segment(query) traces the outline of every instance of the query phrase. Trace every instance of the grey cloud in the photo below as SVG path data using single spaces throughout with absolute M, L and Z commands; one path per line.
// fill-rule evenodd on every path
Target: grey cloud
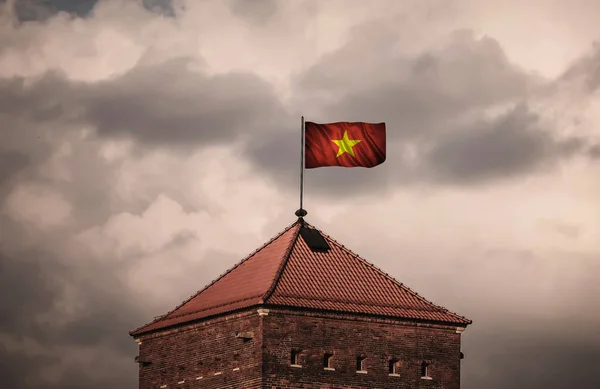
M 132 359 L 136 352 L 135 344 L 131 343 L 126 332 L 146 319 L 146 314 L 129 297 L 128 289 L 117 278 L 119 271 L 111 264 L 90 265 L 83 269 L 72 264 L 86 259 L 63 258 L 59 259 L 49 251 L 49 243 L 38 242 L 39 248 L 13 247 L 7 252 L 4 247 L 8 247 L 5 234 L 0 255 L 0 337 L 15 342 L 20 346 L 0 347 L 0 377 L 5 378 L 4 385 L 10 389 L 68 387 L 77 381 L 70 374 L 59 375 L 59 382 L 53 383 L 44 379 L 43 371 L 50 369 L 58 372 L 70 366 L 63 361 L 68 357 L 75 357 L 89 347 L 105 347 L 115 354 L 131 360 L 131 365 L 123 366 L 123 371 L 107 370 L 95 372 L 120 385 L 134 386 L 136 367 Z M 64 326 L 62 314 L 55 303 L 65 300 L 66 287 L 74 288 L 76 301 L 82 308 L 75 315 L 70 314 Z M 0 221 L 3 233 L 22 235 L 23 228 L 2 217 Z M 80 372 L 76 374 L 90 387 L 100 387 L 103 380 L 90 380 L 91 372 Z M 99 352 L 91 362 L 101 369 L 106 357 Z M 29 344 L 37 344 L 43 352 L 30 348 Z M 60 235 L 54 244 L 62 244 L 64 237 Z
M 543 81 L 511 64 L 498 43 L 488 36 L 477 40 L 469 31 L 455 31 L 444 47 L 413 57 L 400 56 L 392 47 L 398 39 L 397 33 L 368 24 L 355 30 L 348 43 L 336 52 L 327 55 L 297 80 L 295 100 L 299 106 L 306 107 L 307 120 L 321 122 L 348 121 L 387 122 L 387 161 L 381 166 L 371 170 L 331 168 L 307 172 L 307 186 L 313 184 L 318 195 L 330 195 L 381 193 L 399 184 L 405 185 L 420 182 L 446 183 L 453 180 L 463 184 L 480 182 L 492 178 L 504 178 L 528 172 L 547 161 L 570 155 L 583 147 L 579 138 L 555 144 L 545 129 L 540 129 L 534 115 L 523 108 L 515 110 L 505 118 L 489 121 L 480 113 L 483 109 L 516 101 L 527 101 L 531 91 L 546 85 Z M 293 135 L 295 131 L 290 125 L 288 130 L 275 133 L 249 150 L 250 158 L 287 187 L 292 188 L 296 179 L 294 168 L 298 163 L 299 144 Z M 407 145 L 417 150 L 416 160 L 408 164 Z M 428 151 L 432 144 L 436 145 L 434 151 Z
M 584 340 L 568 334 L 570 329 L 566 328 L 560 332 L 545 331 L 541 333 L 513 328 L 504 330 L 482 332 L 478 337 L 486 340 L 485 344 L 476 344 L 473 348 L 487 348 L 485 360 L 474 361 L 478 353 L 476 349 L 470 353 L 465 350 L 466 355 L 462 366 L 465 372 L 463 388 L 468 389 L 475 388 L 500 389 L 509 387 L 538 389 L 547 388 L 567 388 L 572 386 L 572 380 L 577 377 L 577 386 L 588 389 L 596 388 L 599 383 L 595 367 L 600 360 L 600 338 Z M 475 334 L 468 338 L 470 344 L 475 338 Z
M 17 223 L 0 213 L 0 337 L 0 377 L 5 386 L 12 389 L 39 388 L 68 388 L 135 387 L 137 379 L 137 366 L 132 359 L 136 354 L 136 344 L 129 338 L 128 331 L 152 319 L 152 315 L 161 313 L 173 307 L 137 303 L 143 296 L 134 295 L 121 278 L 129 266 L 142 265 L 143 257 L 128 258 L 120 263 L 111 258 L 97 258 L 93 252 L 71 253 L 60 248 L 69 245 L 69 238 L 84 229 L 103 224 L 109 216 L 121 212 L 139 213 L 162 192 L 177 199 L 178 188 L 170 188 L 168 180 L 143 190 L 142 196 L 132 201 L 121 199 L 111 190 L 121 167 L 120 162 L 107 163 L 98 153 L 100 139 L 92 136 L 84 140 L 79 138 L 76 115 L 71 117 L 73 101 L 86 86 L 70 84 L 59 76 L 50 75 L 29 89 L 19 82 L 0 85 L 1 96 L 15 96 L 2 100 L 15 106 L 3 106 L 3 141 L 0 147 L 0 167 L 4 178 L 0 183 L 0 209 L 5 208 L 4 196 L 23 182 L 33 182 L 48 186 L 62 194 L 75 210 L 70 225 L 52 229 L 40 236 L 34 226 Z M 48 166 L 53 153 L 65 141 L 73 140 L 74 135 L 77 142 L 63 162 L 69 166 L 69 180 L 40 175 L 40 166 Z M 181 300 L 200 287 L 196 284 L 210 281 L 202 262 L 198 262 L 196 274 L 207 274 L 199 279 L 196 275 L 184 283 L 188 288 L 182 290 Z M 40 119 L 38 113 L 44 113 L 46 98 L 51 93 L 70 95 L 56 100 L 65 108 L 56 110 Z M 196 238 L 184 234 L 176 236 L 164 249 L 173 249 Z M 75 302 L 79 309 L 65 318 L 57 303 Z M 95 366 L 92 372 L 76 366 L 78 358 L 90 358 L 89 351 L 94 350 L 90 363 Z M 220 253 L 210 253 L 215 262 L 207 268 L 217 270 L 223 264 Z M 57 383 L 47 379 L 44 375 L 49 369 L 59 375 Z M 137 154 L 147 152 L 138 144 Z M 18 173 L 23 180 L 12 180 Z M 29 346 L 38 345 L 43 352 Z M 164 171 L 165 178 L 172 174 Z
M 377 195 L 398 184 L 406 185 L 421 182 L 470 184 L 485 183 L 491 179 L 508 179 L 515 176 L 534 173 L 537 169 L 554 166 L 557 161 L 577 155 L 593 157 L 595 149 L 588 139 L 573 137 L 561 140 L 553 139 L 553 128 L 544 128 L 535 113 L 529 111 L 526 104 L 532 96 L 543 92 L 547 93 L 555 83 L 530 74 L 510 63 L 497 41 L 487 36 L 477 40 L 470 31 L 456 31 L 444 47 L 413 57 L 400 56 L 393 48 L 397 35 L 369 24 L 355 30 L 348 43 L 339 50 L 325 57 L 311 68 L 298 80 L 295 98 L 299 105 L 308 108 L 308 120 L 321 122 L 350 121 L 386 122 L 388 130 L 387 162 L 374 170 L 339 169 L 309 172 L 308 182 L 314 182 L 317 192 L 324 195 L 365 194 L 377 188 Z M 278 133 L 250 151 L 251 158 L 290 188 L 298 147 L 292 136 Z M 492 120 L 483 116 L 484 109 L 521 102 L 509 113 Z M 409 165 L 406 145 L 418 152 Z
M 596 159 L 600 158 L 600 145 L 592 145 L 588 150 L 589 155 L 593 158 Z
M 435 145 L 425 158 L 433 173 L 441 180 L 454 183 L 479 182 L 498 177 L 506 178 L 517 174 L 528 173 L 543 165 L 572 155 L 583 150 L 583 140 L 572 138 L 565 141 L 554 141 L 550 135 L 539 128 L 538 117 L 522 104 L 509 112 L 491 121 L 482 121 L 444 135 L 438 138 Z
M 106 2 L 112 0 L 16 0 L 14 4 L 14 14 L 19 22 L 24 22 L 45 21 L 59 13 L 64 12 L 76 17 L 88 17 L 93 14 L 94 9 L 98 3 L 102 1 Z M 138 2 L 148 11 L 171 17 L 175 16 L 175 8 L 171 0 L 142 0 Z
M 63 74 L 56 72 L 49 72 L 34 80 L 27 80 L 21 77 L 15 77 L 7 79 L 0 79 L 0 114 L 15 116 L 22 116 L 37 122 L 43 122 L 55 119 L 66 119 L 74 116 L 73 107 L 77 100 L 73 87 L 68 81 Z M 34 81 L 32 84 L 26 81 Z
M 162 170 L 152 173 L 159 179 L 147 181 L 143 190 L 129 200 L 106 194 L 107 188 L 113 188 L 119 179 L 123 160 L 108 162 L 97 152 L 105 137 L 116 136 L 135 136 L 140 142 L 132 144 L 132 155 L 140 158 L 155 151 L 154 147 L 168 147 L 179 144 L 177 138 L 170 143 L 162 143 L 152 140 L 151 148 L 142 135 L 128 134 L 125 126 L 123 133 L 111 134 L 91 134 L 85 139 L 81 139 L 81 128 L 90 127 L 84 116 L 81 96 L 93 96 L 94 91 L 91 85 L 70 82 L 60 74 L 49 73 L 27 86 L 23 79 L 0 80 L 0 116 L 3 128 L 3 140 L 0 146 L 0 182 L 9 180 L 20 174 L 23 182 L 31 181 L 48 185 L 60 192 L 77 211 L 77 217 L 73 221 L 73 228 L 85 229 L 103 223 L 110 214 L 126 211 L 140 213 L 162 193 L 179 202 L 187 210 L 196 209 L 178 187 L 173 185 L 173 172 Z M 43 176 L 39 171 L 39 167 L 50 164 L 51 158 L 63 142 L 73 145 L 68 153 L 60 158 L 60 163 L 69 167 L 68 179 Z M 12 189 L 12 185 L 0 185 L 0 199 Z M 200 148 L 203 144 L 189 142 L 189 150 Z M 186 151 L 180 148 L 175 152 L 182 157 Z M 190 133 L 193 138 L 203 134 Z M 225 136 L 224 141 L 233 140 Z
M 55 11 L 48 1 L 40 0 L 21 0 L 15 2 L 14 7 L 14 11 L 19 21 L 26 22 L 26 21 L 45 20 L 51 17 L 55 12 Z
M 119 276 L 142 257 L 118 263 L 113 261 L 76 257 L 57 258 L 54 252 L 56 246 L 64 244 L 67 234 L 56 234 L 52 240 L 36 242 L 37 248 L 26 248 L 33 243 L 25 239 L 11 240 L 12 236 L 23 236 L 25 226 L 18 225 L 0 216 L 0 227 L 3 232 L 0 254 L 0 362 L 0 376 L 8 389 L 39 388 L 101 388 L 107 386 L 125 388 L 135 387 L 137 380 L 137 367 L 133 359 L 137 352 L 137 346 L 128 335 L 129 331 L 151 320 L 152 316 L 166 312 L 173 306 L 159 306 L 148 301 L 142 307 L 138 302 L 145 296 L 133 295 Z M 216 252 L 209 252 L 209 262 L 200 261 L 188 268 L 189 277 L 180 280 L 179 295 L 172 304 L 183 300 L 226 268 L 228 263 L 237 262 L 238 258 Z M 89 349 L 94 350 L 90 363 L 95 367 L 92 371 L 75 366 L 78 356 L 89 358 Z M 77 309 L 65 317 L 56 302 L 76 302 Z M 52 370 L 59 373 L 56 383 L 44 378 L 44 371 Z M 166 248 L 184 243 L 190 238 L 183 236 L 175 239 Z M 39 345 L 41 352 L 30 345 Z
M 309 70 L 301 80 L 299 86 L 301 93 L 311 98 L 319 85 L 333 91 L 336 95 L 332 102 L 317 110 L 319 117 L 344 118 L 348 120 L 387 121 L 390 140 L 428 139 L 445 130 L 462 115 L 494 105 L 527 98 L 529 89 L 537 83 L 536 79 L 509 63 L 502 49 L 496 41 L 490 38 L 476 39 L 471 33 L 463 31 L 456 32 L 442 49 L 422 54 L 416 57 L 404 57 L 397 54 L 392 45 L 395 37 L 392 33 L 376 35 L 374 42 L 367 40 L 358 31 L 356 35 L 361 37 L 352 39 L 346 46 Z M 352 65 L 357 62 L 362 62 L 357 72 Z M 373 62 L 365 60 L 373 58 Z
M 444 48 L 412 58 L 399 57 L 389 46 L 397 37 L 389 31 L 375 33 L 371 27 L 355 32 L 356 39 L 307 71 L 296 86 L 295 102 L 305 101 L 309 121 L 386 121 L 388 128 L 388 161 L 380 167 L 370 170 L 314 171 L 307 178 L 307 187 L 314 183 L 316 194 L 366 194 L 376 188 L 381 192 L 399 183 L 408 184 L 421 181 L 474 183 L 528 172 L 546 162 L 579 152 L 583 147 L 580 138 L 554 144 L 545 131 L 538 131 L 521 115 L 498 122 L 486 122 L 477 111 L 487 107 L 515 100 L 527 100 L 528 92 L 541 82 L 510 64 L 497 42 L 489 38 L 476 39 L 468 32 L 456 32 Z M 194 63 L 185 58 L 155 65 L 139 65 L 124 75 L 95 84 L 70 82 L 61 74 L 47 74 L 32 86 L 26 86 L 23 79 L 15 79 L 1 82 L 4 112 L 23 115 L 40 122 L 52 119 L 92 125 L 100 137 L 132 137 L 141 144 L 192 149 L 215 143 L 228 143 L 245 133 L 250 140 L 246 154 L 257 168 L 269 174 L 283 189 L 295 190 L 299 143 L 293 123 L 299 118 L 287 112 L 268 83 L 251 74 L 231 74 L 211 76 L 190 68 Z M 374 65 L 359 64 L 356 73 L 345 71 L 344 63 L 353 63 L 359 54 L 379 58 Z M 405 148 L 409 144 L 426 157 L 409 166 L 405 162 Z M 426 152 L 432 143 L 436 145 L 434 152 Z M 476 118 L 465 121 L 466 114 Z M 343 69 L 332 73 L 327 69 Z M 321 99 L 316 96 L 333 94 Z
M 15 333 L 22 331 L 30 331 L 31 327 L 35 326 L 30 317 L 31 312 L 39 312 L 45 310 L 53 303 L 56 285 L 49 285 L 51 277 L 45 277 L 45 267 L 50 265 L 42 259 L 36 262 L 35 258 L 40 258 L 39 253 L 33 251 L 18 260 L 5 253 L 0 253 L 1 283 L 3 290 L 0 307 L 0 328 L 2 332 L 9 331 Z M 4 221 L 3 228 L 8 227 Z
M 34 82 L 17 78 L 0 81 L 0 117 L 2 137 L 0 144 L 0 202 L 16 183 L 15 177 L 48 185 L 64 195 L 75 211 L 72 224 L 34 239 L 28 225 L 18 225 L 0 215 L 0 337 L 37 342 L 47 351 L 41 356 L 24 346 L 15 350 L 0 342 L 0 383 L 10 389 L 41 388 L 135 388 L 138 367 L 132 362 L 137 348 L 126 332 L 173 307 L 134 303 L 136 298 L 120 278 L 125 268 L 108 261 L 91 261 L 78 257 L 57 257 L 57 252 L 71 234 L 104 223 L 109 216 L 124 211 L 139 214 L 162 192 L 182 203 L 186 201 L 164 171 L 162 182 L 136 189 L 141 197 L 131 201 L 119 198 L 113 191 L 121 166 L 119 162 L 109 163 L 97 156 L 98 142 L 116 137 L 131 137 L 137 141 L 133 151 L 137 156 L 157 147 L 201 147 L 206 144 L 230 142 L 242 133 L 250 138 L 247 153 L 257 171 L 271 175 L 278 187 L 297 193 L 299 154 L 299 113 L 288 114 L 267 83 L 250 74 L 233 74 L 211 77 L 200 71 L 191 71 L 183 61 L 150 66 L 140 64 L 128 73 L 97 84 L 75 83 L 59 73 L 48 74 Z M 460 32 L 444 49 L 409 58 L 394 51 L 395 33 L 371 27 L 358 31 L 348 45 L 317 64 L 295 85 L 295 105 L 303 108 L 308 121 L 357 120 L 388 122 L 388 162 L 374 169 L 317 169 L 305 173 L 309 212 L 311 196 L 336 196 L 385 195 L 385 190 L 416 182 L 467 183 L 527 173 L 560 157 L 587 151 L 590 156 L 600 156 L 599 149 L 578 138 L 560 142 L 546 136 L 535 115 L 522 106 L 495 120 L 485 121 L 476 111 L 489 106 L 519 100 L 527 101 L 529 91 L 541 82 L 507 62 L 500 46 L 491 38 L 479 40 Z M 597 324 L 587 302 L 597 292 L 594 268 L 579 265 L 591 280 L 584 284 L 576 276 L 565 277 L 547 297 L 562 298 L 572 307 L 570 311 L 563 304 L 543 317 L 548 321 L 526 321 L 510 303 L 533 309 L 535 300 L 508 294 L 506 282 L 484 283 L 486 288 L 498 288 L 498 301 L 509 305 L 500 307 L 475 300 L 481 285 L 458 274 L 473 268 L 478 279 L 489 263 L 506 263 L 507 258 L 461 258 L 452 269 L 441 269 L 437 275 L 414 264 L 430 261 L 398 252 L 397 273 L 403 282 L 410 279 L 403 269 L 411 267 L 413 276 L 421 273 L 424 287 L 408 283 L 420 292 L 469 316 L 476 322 L 465 334 L 464 388 L 505 388 L 570 387 L 575 380 L 582 389 L 599 387 L 595 368 L 599 362 L 597 336 L 589 330 L 572 330 L 577 323 Z M 204 260 L 192 265 L 178 284 L 173 306 L 193 293 L 240 258 L 211 251 Z M 80 141 L 64 162 L 70 166 L 70 181 L 48 178 L 36 172 L 69 136 L 91 123 L 98 135 Z M 64 299 L 66 286 L 73 288 L 77 300 L 85 307 L 62 326 L 52 303 Z M 95 350 L 93 371 L 65 365 L 62 353 L 76 357 L 89 347 Z M 404 163 L 406 144 L 425 150 L 433 144 L 437 146 L 414 166 Z M 43 379 L 42 368 L 67 368 L 57 384 Z M 449 301 L 442 283 L 451 278 L 455 284 L 456 304 Z M 179 235 L 165 249 L 183 244 L 196 237 Z M 530 328 L 548 327 L 548 322 L 566 323 L 565 327 L 541 332 Z M 528 260 L 510 252 L 518 268 Z M 127 264 L 140 264 L 144 257 L 128 258 Z M 495 321 L 512 322 L 503 328 L 494 325 Z M 475 120 L 462 120 L 465 114 L 473 114 Z M 358 239 L 356 244 L 369 246 L 366 239 Z M 41 314 L 49 320 L 43 322 L 36 319 Z M 111 362 L 115 356 L 128 362 Z M 543 259 L 533 267 L 546 266 Z M 384 265 L 389 272 L 396 264 Z
M 258 137 L 275 129 L 287 120 L 287 114 L 268 83 L 253 75 L 244 73 L 209 76 L 189 68 L 193 63 L 185 58 L 155 65 L 140 65 L 120 77 L 96 83 L 69 82 L 61 73 L 52 72 L 41 77 L 30 86 L 21 78 L 0 81 L 0 113 L 23 116 L 36 121 L 60 120 L 95 126 L 100 137 L 132 137 L 142 143 L 166 146 L 194 147 L 219 142 L 230 142 L 241 133 Z
M 587 92 L 591 93 L 597 90 L 600 85 L 600 42 L 595 42 L 592 49 L 589 53 L 574 61 L 558 79 L 560 81 L 574 81 L 581 80 Z
M 469 31 L 458 31 L 451 36 L 443 49 L 428 52 L 415 57 L 406 57 L 395 51 L 394 45 L 398 40 L 397 34 L 390 31 L 384 32 L 369 24 L 356 30 L 344 47 L 326 57 L 306 72 L 298 82 L 300 98 L 311 107 L 310 101 L 321 95 L 332 101 L 321 100 L 326 105 L 316 111 L 320 116 L 360 118 L 382 118 L 395 124 L 396 131 L 389 134 L 394 138 L 404 138 L 409 135 L 425 136 L 443 128 L 443 120 L 451 120 L 464 111 L 480 109 L 489 105 L 513 101 L 517 98 L 527 98 L 529 88 L 538 81 L 509 62 L 497 41 L 488 37 L 477 39 Z
M 43 366 L 49 366 L 57 364 L 61 361 L 57 356 L 51 357 L 36 355 L 28 355 L 23 352 L 17 352 L 9 351 L 7 348 L 0 344 L 0 372 L 0 378 L 6 388 L 16 389 L 33 388 L 47 388 L 52 387 L 48 384 L 44 384 L 40 377 L 40 368 Z
M 201 145 L 218 141 L 229 142 L 238 134 L 248 134 L 257 136 L 280 124 L 286 115 L 269 84 L 250 74 L 231 74 L 208 77 L 198 72 L 189 70 L 187 61 L 179 60 L 151 67 L 139 67 L 118 79 L 101 83 L 88 88 L 82 97 L 85 119 L 96 125 L 101 136 L 131 135 L 140 141 L 150 143 L 187 145 L 191 142 Z
M 25 155 L 21 153 L 13 151 L 4 152 L 0 151 L 0 189 L 2 186 L 3 181 L 7 180 L 23 168 L 29 164 L 29 158 Z
M 234 13 L 243 19 L 256 24 L 263 24 L 269 21 L 276 12 L 278 7 L 276 0 L 231 0 L 231 8 Z
M 16 0 L 14 6 L 14 11 L 17 18 L 20 22 L 37 21 L 44 21 L 53 16 L 59 12 L 66 12 L 76 16 L 83 17 L 88 16 L 92 11 L 98 0 Z
M 165 16 L 176 17 L 176 10 L 173 4 L 172 0 L 143 0 L 143 4 L 145 8 L 155 13 L 160 14 Z

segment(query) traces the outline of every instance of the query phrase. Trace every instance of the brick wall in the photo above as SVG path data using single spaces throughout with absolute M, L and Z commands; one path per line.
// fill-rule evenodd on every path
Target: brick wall
M 179 329 L 143 336 L 139 349 L 139 360 L 152 362 L 146 366 L 140 363 L 139 374 L 139 389 L 158 389 L 165 384 L 167 389 L 194 389 L 198 388 L 209 389 L 225 388 L 254 389 L 261 388 L 261 343 L 260 322 L 262 318 L 254 309 L 244 313 L 232 315 Z M 236 332 L 253 331 L 254 339 L 246 341 L 235 337 Z
M 177 329 L 141 336 L 139 360 L 151 362 L 147 367 L 140 363 L 139 389 L 160 389 L 164 384 L 166 389 L 226 389 L 267 389 L 316 388 L 339 389 L 343 388 L 366 389 L 411 388 L 460 389 L 460 337 L 455 327 L 437 326 L 356 317 L 349 315 L 320 314 L 271 308 L 266 316 L 260 316 L 255 308 L 244 312 Z M 421 363 L 428 360 L 430 381 L 421 379 Z M 356 358 L 359 354 L 365 357 L 364 366 L 365 373 L 356 373 Z M 290 366 L 291 349 L 300 350 L 298 367 Z M 236 332 L 254 332 L 254 339 L 246 341 L 235 337 Z M 332 353 L 331 370 L 324 370 L 323 359 L 325 353 Z M 397 360 L 397 376 L 389 376 L 389 359 Z
M 460 385 L 460 334 L 456 334 L 456 327 L 430 326 L 379 320 L 353 320 L 348 316 L 301 315 L 296 313 L 271 310 L 268 316 L 264 317 L 263 327 L 264 389 L 295 388 L 326 388 L 330 389 L 347 388 L 363 389 L 412 388 L 458 389 Z M 301 367 L 290 367 L 291 349 L 303 350 L 299 358 Z M 366 357 L 364 362 L 366 374 L 356 373 L 356 358 L 359 354 Z M 398 376 L 389 376 L 389 358 L 398 360 Z M 425 359 L 429 364 L 429 380 L 421 379 L 421 363 Z M 334 370 L 324 370 L 324 353 L 332 353 L 331 366 Z

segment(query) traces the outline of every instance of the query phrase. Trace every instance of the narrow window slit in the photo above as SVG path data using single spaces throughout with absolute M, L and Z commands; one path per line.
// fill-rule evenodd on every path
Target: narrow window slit
M 290 360 L 290 364 L 293 366 L 300 366 L 300 362 L 299 358 L 301 350 L 292 350 L 291 353 Z
M 388 373 L 391 375 L 398 375 L 399 369 L 398 370 L 399 361 L 396 359 L 390 359 L 388 365 Z
M 421 378 L 424 379 L 431 379 L 430 375 L 429 374 L 429 363 L 426 361 L 422 361 L 421 366 Z
M 356 361 L 356 371 L 361 372 L 362 372 L 366 371 L 365 366 L 365 361 L 366 357 L 362 356 L 357 356 Z

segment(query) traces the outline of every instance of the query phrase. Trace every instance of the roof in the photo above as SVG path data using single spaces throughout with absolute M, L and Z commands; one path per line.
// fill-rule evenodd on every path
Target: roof
M 268 305 L 382 316 L 463 326 L 470 325 L 472 321 L 430 302 L 333 239 L 299 219 L 264 245 L 170 312 L 131 332 L 134 337 L 146 333 L 258 305 Z M 316 251 L 310 248 L 301 232 L 302 228 L 314 229 L 322 235 L 330 248 L 326 251 Z

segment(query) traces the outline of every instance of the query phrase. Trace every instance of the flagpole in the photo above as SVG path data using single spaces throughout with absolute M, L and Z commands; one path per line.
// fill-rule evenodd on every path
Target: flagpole
M 307 212 L 303 208 L 303 201 L 304 179 L 304 173 L 305 161 L 304 163 L 305 155 L 305 128 L 304 116 L 301 117 L 301 155 L 300 178 L 300 208 L 294 214 L 300 218 L 306 216 Z

